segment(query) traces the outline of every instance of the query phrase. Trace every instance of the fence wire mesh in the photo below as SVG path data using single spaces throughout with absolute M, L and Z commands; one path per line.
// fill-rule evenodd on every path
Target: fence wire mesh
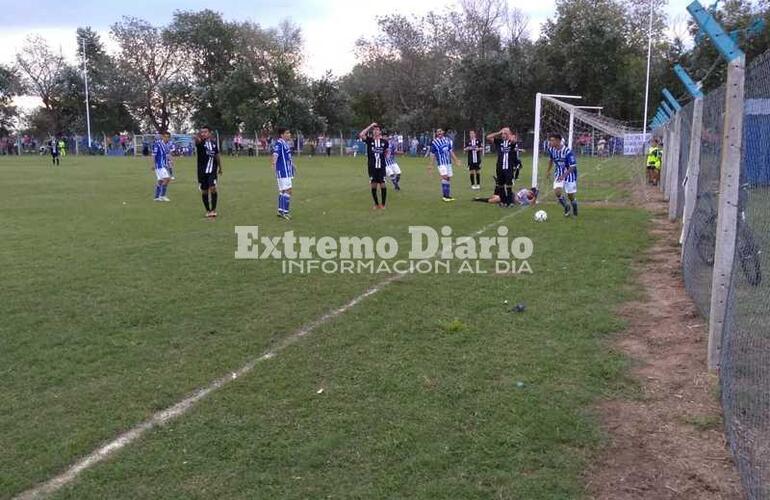
M 770 308 L 770 285 L 763 273 L 768 269 L 770 252 L 770 52 L 752 64 L 747 72 L 743 151 L 736 246 L 729 300 L 728 315 L 723 334 L 720 367 L 722 401 L 728 439 L 749 499 L 770 499 L 770 322 L 766 319 Z
M 700 144 L 700 160 L 696 199 L 693 213 L 684 243 L 683 260 L 683 272 L 686 289 L 705 318 L 709 317 L 716 237 L 723 127 L 723 117 L 725 97 L 725 90 L 723 86 L 707 95 L 703 102 L 702 133 Z M 689 148 L 690 138 L 686 142 Z

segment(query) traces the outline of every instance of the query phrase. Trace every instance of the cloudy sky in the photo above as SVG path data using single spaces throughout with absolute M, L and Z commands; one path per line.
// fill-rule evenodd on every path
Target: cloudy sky
M 279 0 L 225 0 L 215 3 L 198 0 L 134 0 L 117 4 L 98 0 L 78 0 L 71 2 L 48 0 L 0 0 L 0 63 L 12 63 L 16 53 L 29 34 L 38 34 L 46 38 L 54 49 L 61 49 L 66 58 L 74 60 L 76 27 L 86 25 L 90 26 L 99 32 L 108 49 L 114 49 L 114 44 L 109 37 L 109 26 L 124 15 L 140 17 L 159 25 L 167 23 L 176 9 L 197 10 L 208 8 L 219 11 L 229 20 L 250 20 L 265 26 L 272 26 L 288 17 L 301 26 L 305 37 L 306 63 L 305 71 L 310 75 L 318 76 L 331 69 L 337 76 L 346 73 L 355 62 L 352 50 L 355 40 L 374 32 L 376 16 L 389 13 L 422 14 L 430 10 L 439 10 L 451 4 L 455 0 L 391 0 L 384 2 L 337 0 L 298 0 L 291 2 Z M 530 17 L 530 35 L 537 36 L 540 26 L 554 11 L 554 0 L 508 0 L 510 6 L 519 8 Z M 670 19 L 683 21 L 686 17 L 685 6 L 692 0 L 669 0 L 668 11 Z

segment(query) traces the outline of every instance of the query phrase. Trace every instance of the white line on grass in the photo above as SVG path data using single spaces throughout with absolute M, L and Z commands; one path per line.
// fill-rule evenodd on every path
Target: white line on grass
M 317 328 L 345 313 L 369 297 L 376 294 L 390 284 L 406 277 L 409 274 L 398 274 L 389 276 L 339 308 L 332 310 L 304 326 L 258 357 L 249 361 L 236 371 L 232 372 L 213 381 L 172 406 L 156 413 L 151 417 L 133 428 L 121 434 L 116 438 L 93 451 L 73 464 L 64 472 L 18 495 L 15 500 L 37 499 L 50 495 L 71 483 L 83 472 L 104 461 L 117 452 L 137 440 L 148 431 L 165 424 L 185 414 L 197 403 L 234 380 L 249 373 L 260 363 L 273 358 L 281 351 L 313 332 Z M 504 221 L 523 212 L 523 209 L 519 209 L 489 224 L 469 235 L 469 237 L 475 237 L 500 224 Z

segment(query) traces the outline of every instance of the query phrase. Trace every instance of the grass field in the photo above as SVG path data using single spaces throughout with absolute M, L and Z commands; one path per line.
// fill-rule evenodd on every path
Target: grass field
M 167 204 L 152 203 L 153 178 L 146 160 L 66 157 L 59 168 L 49 168 L 47 159 L 0 157 L 2 298 L 0 312 L 0 498 L 10 498 L 66 469 L 73 461 L 220 376 L 235 370 L 325 313 L 350 301 L 386 277 L 371 274 L 283 275 L 279 262 L 235 260 L 235 225 L 259 225 L 261 233 L 277 235 L 290 228 L 300 235 L 393 235 L 406 245 L 409 225 L 451 226 L 459 237 L 500 221 L 514 234 L 533 238 L 532 275 L 413 275 L 390 285 L 214 394 L 176 421 L 157 429 L 86 473 L 56 495 L 65 498 L 574 498 L 583 496 L 580 474 L 602 440 L 591 406 L 599 397 L 627 390 L 623 359 L 606 348 L 604 336 L 623 327 L 614 309 L 636 293 L 629 267 L 648 242 L 646 212 L 623 205 L 634 166 L 625 160 L 581 160 L 580 200 L 585 201 L 579 219 L 563 219 L 549 195 L 544 206 L 552 218 L 545 224 L 534 223 L 531 210 L 508 210 L 469 201 L 474 195 L 463 172 L 457 172 L 454 204 L 441 203 L 438 180 L 425 173 L 425 160 L 401 159 L 403 192 L 390 190 L 388 211 L 372 212 L 362 159 L 299 158 L 291 223 L 275 218 L 276 184 L 266 159 L 225 159 L 218 221 L 204 220 L 191 160 L 180 160 Z M 504 301 L 527 303 L 526 313 L 509 313 Z M 484 193 L 491 191 L 491 157 L 484 165 Z

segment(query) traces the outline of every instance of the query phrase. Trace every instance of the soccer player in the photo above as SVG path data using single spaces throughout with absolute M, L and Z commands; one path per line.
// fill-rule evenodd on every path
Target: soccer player
M 514 194 L 514 205 L 527 206 L 534 205 L 537 200 L 538 190 L 534 187 L 530 189 L 523 188 Z M 488 198 L 484 197 L 479 197 L 473 198 L 473 201 L 491 204 L 500 204 L 502 199 L 503 190 L 500 186 L 496 186 L 493 195 Z
M 550 158 L 547 175 L 550 175 L 551 169 L 554 168 L 554 181 L 553 188 L 558 201 L 563 206 L 565 218 L 571 215 L 578 216 L 578 205 L 575 197 L 577 190 L 577 179 L 578 175 L 576 158 L 572 151 L 568 146 L 564 144 L 562 136 L 556 133 L 550 135 L 548 139 L 548 150 Z M 566 191 L 570 204 L 567 203 L 563 195 Z
M 170 134 L 165 131 L 161 133 L 160 139 L 155 140 L 152 149 L 153 167 L 156 177 L 155 194 L 154 201 L 159 202 L 169 202 L 170 200 L 166 195 L 171 176 L 168 169 L 170 152 Z
M 374 203 L 374 209 L 385 209 L 387 196 L 387 191 L 385 181 L 385 156 L 388 149 L 388 141 L 382 137 L 380 126 L 376 122 L 371 124 L 359 133 L 359 137 L 366 145 L 371 192 Z M 381 204 L 378 198 L 378 186 L 381 197 Z M 369 131 L 373 133 L 369 137 Z
M 388 148 L 386 151 L 385 163 L 386 167 L 386 174 L 393 184 L 395 190 L 400 192 L 400 186 L 401 170 L 396 160 L 396 156 L 398 145 L 396 140 L 391 138 L 388 134 L 383 134 L 383 136 L 388 142 Z
M 649 185 L 657 186 L 662 164 L 663 152 L 658 139 L 652 139 L 651 146 L 647 158 L 647 165 L 646 169 L 647 177 L 647 181 Z
M 291 220 L 290 211 L 290 207 L 295 169 L 293 162 L 291 148 L 291 133 L 289 129 L 285 128 L 277 128 L 277 134 L 278 138 L 273 145 L 272 165 L 275 170 L 279 193 L 278 200 L 278 216 L 286 220 Z
M 60 164 L 60 154 L 59 143 L 58 139 L 54 137 L 49 142 L 50 153 L 52 157 L 52 165 L 59 166 Z
M 514 171 L 519 163 L 517 137 L 508 127 L 504 127 L 500 131 L 491 133 L 487 135 L 487 140 L 495 143 L 498 154 L 496 177 L 496 184 L 501 187 L 502 198 L 501 205 L 509 207 L 514 205 L 514 194 L 513 190 L 514 180 Z
M 433 160 L 428 170 L 432 170 L 434 163 L 437 167 L 441 178 L 442 194 L 442 200 L 446 202 L 451 202 L 455 200 L 451 195 L 451 179 L 453 175 L 453 165 L 459 162 L 453 150 L 453 143 L 451 139 L 445 136 L 445 131 L 441 128 L 436 130 L 435 137 L 430 146 L 429 151 Z
M 174 152 L 177 148 L 171 140 L 171 137 L 169 133 L 169 140 L 164 142 L 164 145 L 166 149 L 167 159 L 167 169 L 170 177 L 170 181 L 176 180 L 174 173 Z
M 213 138 L 212 140 L 210 127 L 204 125 L 199 131 L 195 139 L 196 143 L 197 169 L 199 188 L 202 194 L 202 199 L 206 212 L 206 218 L 216 218 L 218 214 L 216 210 L 218 199 L 217 181 L 222 172 L 221 163 L 218 146 Z
M 484 147 L 481 140 L 477 139 L 475 130 L 471 130 L 469 133 L 469 139 L 465 146 L 464 150 L 467 152 L 467 159 L 470 175 L 471 189 L 476 190 L 480 190 L 480 176 L 481 162 L 483 157 Z

